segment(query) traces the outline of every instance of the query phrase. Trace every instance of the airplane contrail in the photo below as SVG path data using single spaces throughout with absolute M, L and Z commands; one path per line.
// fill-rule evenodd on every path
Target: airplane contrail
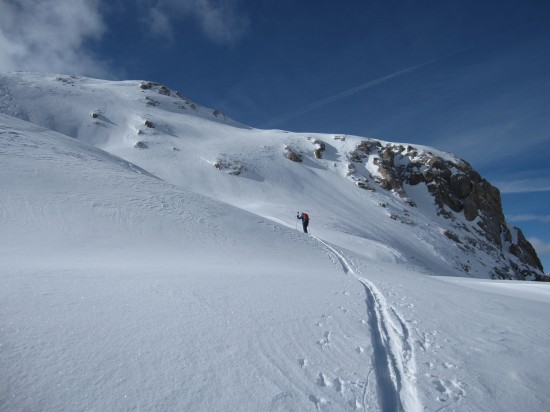
M 452 52 L 440 57 L 435 58 L 419 64 L 409 67 L 370 81 L 317 101 L 277 117 L 267 122 L 265 127 L 273 127 L 273 126 L 299 116 L 323 106 L 334 102 L 375 86 L 423 67 L 451 56 L 472 48 L 472 45 Z

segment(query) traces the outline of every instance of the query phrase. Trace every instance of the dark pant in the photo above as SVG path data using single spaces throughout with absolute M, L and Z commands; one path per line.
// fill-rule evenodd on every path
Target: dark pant
M 303 221 L 303 227 L 304 233 L 308 233 L 307 229 L 309 222 L 310 221 Z

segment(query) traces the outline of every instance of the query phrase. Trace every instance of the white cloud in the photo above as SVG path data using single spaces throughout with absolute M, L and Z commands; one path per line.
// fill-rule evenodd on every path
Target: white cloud
M 519 193 L 546 192 L 550 190 L 550 179 L 542 178 L 535 178 L 533 179 L 524 179 L 514 180 L 503 182 L 496 182 L 495 184 L 500 190 L 502 194 Z
M 532 244 L 536 251 L 539 256 L 550 256 L 550 243 L 547 243 L 540 239 L 533 237 L 532 238 L 528 238 L 528 241 Z
M 507 220 L 511 221 L 518 222 L 537 221 L 546 223 L 550 223 L 550 215 L 542 215 L 524 214 L 521 214 L 517 215 L 513 215 L 507 216 Z
M 247 16 L 238 8 L 239 0 L 141 0 L 148 14 L 145 18 L 154 18 L 148 23 L 151 34 L 169 38 L 173 37 L 173 31 L 179 22 L 188 19 L 195 20 L 205 35 L 211 40 L 219 44 L 234 44 L 246 33 L 249 27 L 249 21 Z M 153 14 L 149 15 L 152 10 Z
M 86 40 L 99 39 L 106 29 L 99 11 L 99 0 L 0 0 L 0 70 L 6 71 L 21 70 L 96 75 L 103 75 L 107 73 L 106 66 L 87 51 L 83 45 Z
M 197 0 L 194 10 L 205 33 L 213 40 L 222 43 L 232 43 L 242 37 L 248 28 L 249 21 L 247 17 L 239 14 L 234 2 L 205 0 Z
M 145 16 L 142 20 L 150 27 L 150 33 L 157 37 L 165 38 L 169 40 L 173 40 L 173 29 L 172 24 L 169 17 L 164 11 L 156 7 L 151 9 L 147 18 Z
M 104 0 L 0 0 L 0 71 L 13 71 L 17 70 L 77 74 L 111 78 L 107 63 L 93 54 L 87 46 L 87 42 L 101 39 L 107 29 L 103 16 L 108 10 L 115 11 L 117 3 Z M 220 44 L 233 44 L 243 36 L 248 28 L 248 18 L 238 10 L 238 0 L 141 0 L 139 10 L 143 10 L 141 17 L 152 35 L 173 40 L 176 25 L 187 19 L 195 22 L 208 38 Z

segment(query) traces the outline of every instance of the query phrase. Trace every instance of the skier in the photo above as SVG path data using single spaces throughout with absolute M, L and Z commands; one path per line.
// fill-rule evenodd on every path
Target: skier
M 307 213 L 303 212 L 302 212 L 301 216 L 299 212 L 297 212 L 297 219 L 303 220 L 302 221 L 302 222 L 304 233 L 308 233 L 307 229 L 309 222 L 309 217 Z

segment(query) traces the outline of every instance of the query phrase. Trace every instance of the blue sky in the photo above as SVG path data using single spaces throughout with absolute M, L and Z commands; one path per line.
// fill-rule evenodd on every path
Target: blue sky
M 332 1 L 250 0 L 0 0 L 0 70 L 30 70 L 79 74 L 112 79 L 146 79 L 161 82 L 204 105 L 218 109 L 242 123 L 261 128 L 278 128 L 296 131 L 356 134 L 386 140 L 428 145 L 454 153 L 470 162 L 482 175 L 502 190 L 504 209 L 510 224 L 518 225 L 535 245 L 547 272 L 550 268 L 550 64 L 550 2 L 546 0 L 497 1 L 357 0 Z

